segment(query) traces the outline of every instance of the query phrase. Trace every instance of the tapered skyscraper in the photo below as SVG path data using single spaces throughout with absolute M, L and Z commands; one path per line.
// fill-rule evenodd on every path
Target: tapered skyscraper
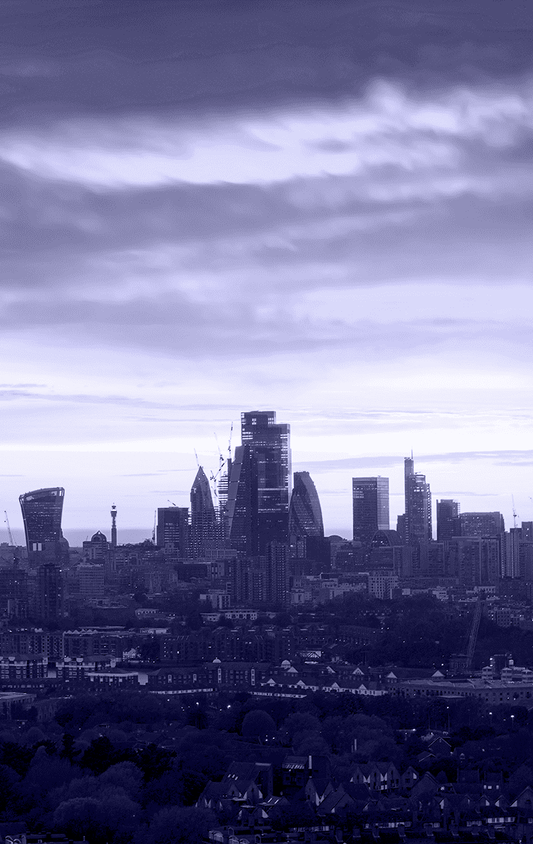
M 209 481 L 202 467 L 199 467 L 190 492 L 190 498 L 191 506 L 190 511 L 191 517 L 190 550 L 192 557 L 197 558 L 205 556 L 215 546 L 216 530 L 216 519 Z
M 294 472 L 294 481 L 289 510 L 289 533 L 292 538 L 299 539 L 309 537 L 324 537 L 324 531 L 321 507 L 317 491 L 314 483 L 307 471 Z

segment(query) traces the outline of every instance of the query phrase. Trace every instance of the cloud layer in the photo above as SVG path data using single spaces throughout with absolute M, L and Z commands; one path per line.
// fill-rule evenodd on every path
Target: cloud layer
M 110 4 L 19 0 L 3 4 L 4 32 L 0 64 L 0 328 L 6 385 L 0 395 L 6 418 L 4 448 L 34 447 L 39 456 L 23 469 L 28 487 L 64 481 L 49 475 L 48 453 L 138 453 L 99 478 L 130 497 L 123 477 L 137 478 L 132 526 L 153 510 L 155 493 L 141 480 L 162 471 L 141 454 L 189 454 L 200 443 L 206 461 L 217 460 L 212 429 L 222 437 L 247 406 L 275 407 L 293 426 L 296 460 L 315 466 L 323 474 L 326 522 L 349 525 L 349 498 L 340 506 L 335 491 L 349 486 L 350 471 L 397 467 L 413 445 L 435 472 L 436 489 L 508 489 L 507 469 L 516 470 L 515 494 L 529 500 L 521 468 L 529 465 L 532 318 L 533 80 L 531 4 L 467 1 L 451 11 L 448 3 L 394 2 L 216 2 L 130 2 L 127 13 Z M 69 478 L 79 520 L 91 476 L 82 456 Z M 88 504 L 87 523 L 95 524 L 94 503 Z

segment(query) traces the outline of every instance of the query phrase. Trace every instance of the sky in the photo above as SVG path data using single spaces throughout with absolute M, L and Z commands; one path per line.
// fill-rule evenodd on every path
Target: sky
M 23 538 L 18 495 L 56 484 L 66 488 L 63 524 L 68 539 L 99 529 L 109 534 L 110 504 L 118 507 L 119 540 L 152 533 L 154 510 L 171 502 L 186 507 L 198 460 L 208 474 L 217 470 L 220 454 L 239 444 L 240 411 L 273 408 L 279 421 L 291 423 L 293 469 L 310 471 L 321 499 L 326 531 L 351 537 L 351 477 L 381 474 L 390 478 L 392 528 L 403 508 L 403 457 L 414 452 L 416 470 L 427 475 L 434 498 L 456 498 L 464 510 L 501 510 L 508 526 L 533 518 L 533 423 L 531 353 L 533 342 L 533 4 L 528 0 L 174 0 L 0 0 L 0 345 L 1 373 L 0 504 L 19 543 Z M 0 542 L 8 539 L 0 518 Z

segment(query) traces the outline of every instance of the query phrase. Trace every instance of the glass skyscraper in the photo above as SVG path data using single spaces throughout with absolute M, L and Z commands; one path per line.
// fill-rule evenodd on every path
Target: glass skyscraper
M 257 480 L 258 545 L 260 554 L 264 552 L 268 543 L 272 541 L 287 543 L 289 531 L 289 504 L 291 489 L 290 425 L 282 423 L 276 423 L 276 411 L 251 411 L 241 413 L 241 429 L 242 447 L 248 447 L 256 465 Z
M 324 531 L 321 507 L 317 491 L 314 483 L 307 471 L 294 472 L 294 481 L 289 510 L 289 534 L 296 539 L 307 537 L 324 537 Z
M 353 540 L 361 542 L 365 548 L 369 548 L 376 531 L 389 530 L 389 478 L 379 477 L 352 478 L 353 529 Z
M 412 456 L 404 459 L 405 503 L 404 542 L 408 545 L 415 546 L 428 543 L 432 538 L 431 492 L 429 483 L 427 483 L 425 475 L 414 472 L 414 460 Z
M 62 562 L 68 552 L 68 545 L 62 534 L 61 523 L 64 498 L 64 489 L 60 487 L 54 488 L 45 488 L 28 492 L 19 497 L 24 525 L 28 557 L 30 564 L 35 566 L 45 562 L 56 563 Z

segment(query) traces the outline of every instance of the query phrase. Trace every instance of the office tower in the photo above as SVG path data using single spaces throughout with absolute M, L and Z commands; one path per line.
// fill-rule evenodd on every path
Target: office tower
M 157 509 L 157 524 L 156 541 L 158 546 L 164 550 L 166 559 L 172 561 L 187 558 L 189 554 L 189 513 L 188 508 L 174 506 Z
M 330 554 L 329 541 L 325 539 L 321 508 L 317 490 L 308 472 L 294 472 L 293 479 L 293 488 L 290 500 L 289 511 L 289 540 L 291 557 L 321 563 L 321 570 L 330 567 Z
M 276 423 L 276 415 L 274 411 L 253 411 L 241 413 L 241 431 L 242 445 L 249 447 L 256 462 L 257 472 L 258 543 L 260 553 L 264 553 L 267 544 L 272 541 L 286 543 L 288 539 L 288 521 L 291 475 L 290 426 L 286 424 Z
M 504 518 L 500 512 L 469 512 L 465 513 L 461 513 L 459 517 L 461 529 L 461 536 L 474 537 L 474 536 L 483 537 L 497 536 L 505 532 Z
M 504 577 L 517 578 L 524 575 L 521 569 L 521 556 L 522 534 L 521 528 L 512 528 L 503 534 L 503 563 L 502 568 Z
M 257 555 L 259 547 L 258 481 L 257 460 L 249 444 L 238 446 L 235 450 L 235 457 L 231 462 L 228 486 L 227 507 L 227 529 L 231 548 L 249 555 Z
M 404 538 L 406 544 L 413 546 L 427 544 L 432 538 L 431 501 L 430 487 L 426 480 L 425 475 L 414 472 L 414 460 L 412 456 L 404 460 L 405 502 Z
M 31 566 L 35 566 L 46 562 L 59 563 L 68 560 L 68 542 L 63 538 L 61 523 L 64 495 L 64 488 L 45 488 L 25 493 L 19 497 L 25 531 L 28 559 Z
M 205 557 L 215 546 L 217 524 L 209 482 L 203 468 L 199 467 L 191 489 L 190 495 L 191 509 L 190 556 L 194 558 Z
M 452 539 L 453 537 L 461 535 L 461 529 L 459 515 L 459 503 L 453 500 L 445 500 L 438 500 L 436 505 L 437 523 L 437 541 L 441 542 Z
M 37 573 L 37 614 L 40 619 L 45 622 L 56 622 L 63 614 L 63 579 L 60 567 L 56 563 L 47 562 L 38 566 Z
M 353 533 L 353 541 L 360 541 L 365 548 L 369 548 L 376 531 L 389 531 L 389 479 L 381 477 L 352 478 Z
M 293 474 L 294 483 L 289 506 L 289 532 L 291 536 L 299 537 L 324 537 L 324 531 L 321 507 L 317 491 L 314 483 L 307 471 L 300 471 Z

